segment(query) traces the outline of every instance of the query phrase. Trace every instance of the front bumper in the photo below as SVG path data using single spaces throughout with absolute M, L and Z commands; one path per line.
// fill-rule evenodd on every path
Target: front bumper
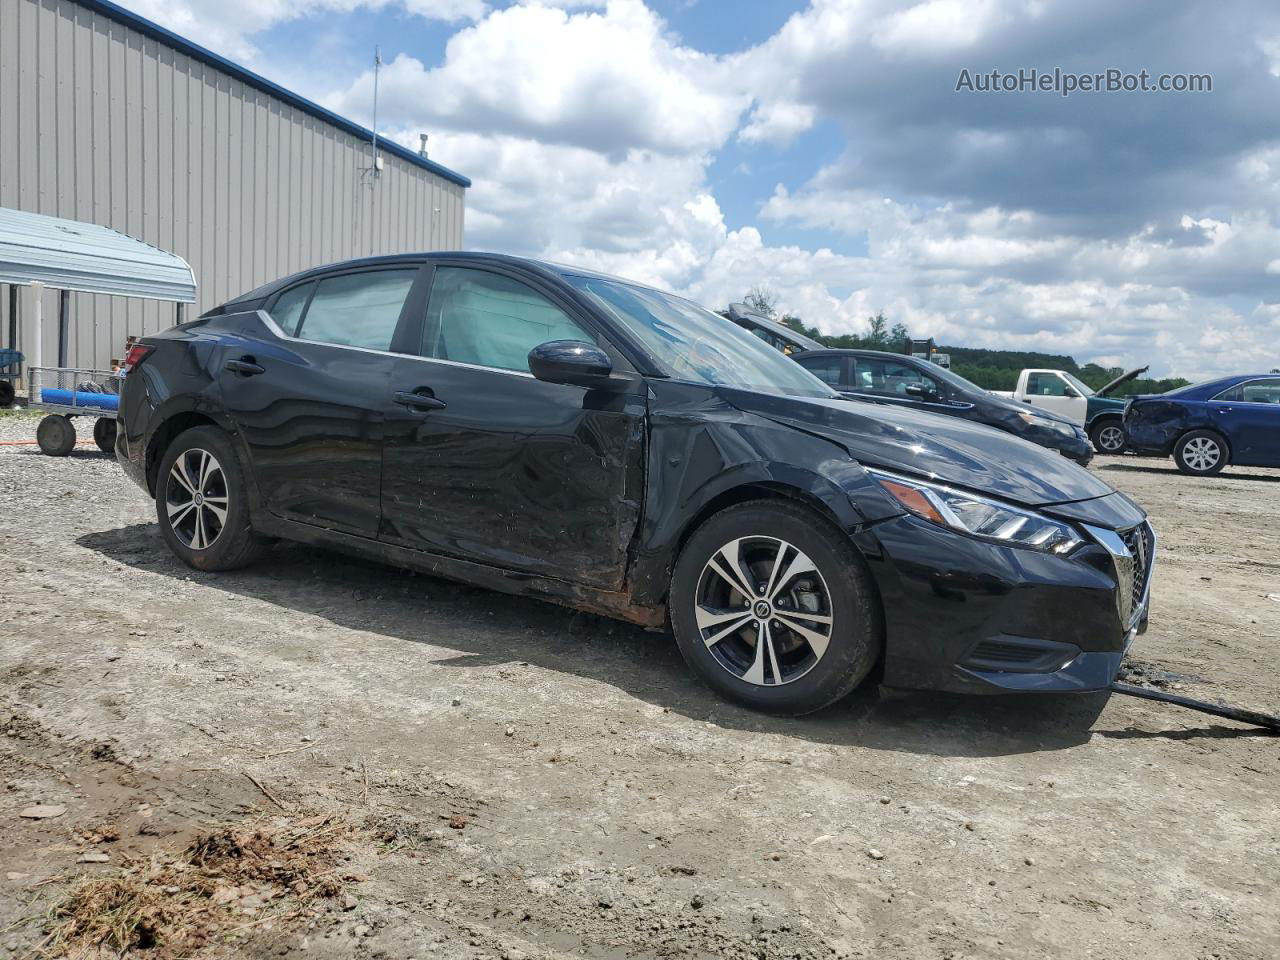
M 1080 525 L 1091 539 L 1066 558 L 972 539 L 913 517 L 900 517 L 871 527 L 854 537 L 871 568 L 882 596 L 886 629 L 884 679 L 887 686 L 972 693 L 1033 692 L 1081 692 L 1105 689 L 1115 676 L 1131 642 L 1147 628 L 1155 537 L 1145 519 L 1122 535 L 1105 528 Z M 1131 545 L 1144 551 L 1139 574 Z

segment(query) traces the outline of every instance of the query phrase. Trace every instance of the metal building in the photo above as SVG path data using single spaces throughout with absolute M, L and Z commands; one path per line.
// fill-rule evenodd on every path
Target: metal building
M 379 136 L 375 165 L 372 132 L 106 0 L 0 0 L 0 206 L 99 224 L 184 257 L 194 270 L 200 288 L 197 312 L 289 272 L 356 256 L 463 247 L 465 177 Z M 71 293 L 69 364 L 102 367 L 120 355 L 127 336 L 158 331 L 174 323 L 172 306 L 149 301 Z M 46 346 L 57 342 L 57 293 L 49 291 L 44 306 Z M 0 295 L 0 345 L 7 345 L 11 308 L 21 297 Z

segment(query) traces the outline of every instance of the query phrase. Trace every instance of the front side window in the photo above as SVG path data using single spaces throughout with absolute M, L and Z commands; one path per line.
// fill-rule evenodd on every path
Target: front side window
M 824 382 L 834 387 L 841 384 L 841 378 L 842 358 L 838 356 L 821 356 L 817 357 L 805 358 L 796 361 Z
M 907 397 L 907 386 L 919 386 L 927 393 L 936 394 L 940 392 L 937 382 L 924 374 L 913 365 L 889 359 L 860 357 L 856 357 L 856 386 L 860 390 L 876 394 Z
M 528 372 L 528 354 L 535 347 L 548 341 L 567 340 L 596 343 L 597 339 L 557 306 L 525 284 L 501 275 L 469 268 L 439 267 L 435 272 L 421 350 L 422 356 L 501 369 Z
M 791 396 L 831 398 L 837 395 L 801 366 L 738 325 L 688 300 L 627 282 L 587 276 L 566 276 L 566 280 L 608 314 L 676 378 L 702 384 L 725 386 Z
M 382 270 L 340 275 L 320 280 L 300 319 L 294 335 L 307 340 L 386 351 L 390 349 L 401 311 L 418 272 L 417 268 L 405 270 Z M 281 303 L 292 290 L 281 297 L 271 311 L 274 320 Z
M 1028 375 L 1027 394 L 1033 396 L 1058 397 L 1066 397 L 1067 383 L 1055 373 L 1032 373 Z

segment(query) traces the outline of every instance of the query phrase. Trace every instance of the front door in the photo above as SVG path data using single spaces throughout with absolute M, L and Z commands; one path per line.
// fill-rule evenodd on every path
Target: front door
M 639 518 L 643 484 L 646 406 L 643 381 L 637 377 L 632 388 L 608 391 L 537 381 L 528 370 L 527 354 L 535 345 L 555 339 L 594 342 L 609 350 L 589 321 L 551 289 L 503 271 L 443 264 L 436 267 L 419 346 L 423 359 L 393 386 L 408 400 L 388 424 L 383 470 L 383 540 L 429 552 L 612 590 L 622 585 L 627 550 Z
M 383 434 L 387 410 L 394 404 L 389 384 L 403 378 L 403 368 L 419 366 L 421 361 L 392 353 L 402 313 L 425 295 L 425 274 L 417 264 L 406 267 L 339 273 L 309 280 L 281 292 L 265 305 L 272 324 L 257 322 L 250 338 L 223 346 L 218 363 L 223 404 L 237 428 L 263 507 L 278 517 L 372 538 L 378 534 Z
M 907 406 L 950 415 L 964 415 L 972 408 L 972 404 L 951 402 L 948 398 L 950 390 L 940 380 L 927 374 L 913 363 L 888 357 L 868 357 L 859 355 L 854 358 L 853 381 L 850 391 L 861 398 L 889 404 Z
M 1028 372 L 1025 393 L 1026 402 L 1058 414 L 1080 424 L 1085 423 L 1087 412 L 1087 400 L 1068 381 L 1055 371 Z

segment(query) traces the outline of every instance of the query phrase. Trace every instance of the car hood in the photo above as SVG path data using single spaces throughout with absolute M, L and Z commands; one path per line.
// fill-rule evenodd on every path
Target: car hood
M 1148 370 L 1149 366 L 1143 367 L 1128 371 L 1102 387 L 1095 392 L 1095 396 L 1106 397 L 1113 391 L 1120 386 L 1134 379 Z
M 723 397 L 737 408 L 830 440 L 845 448 L 853 458 L 863 464 L 945 482 L 1029 506 L 1041 506 L 1086 500 L 1111 495 L 1115 489 L 1093 474 L 1052 451 L 996 429 L 953 417 L 844 399 L 805 399 L 726 389 Z

